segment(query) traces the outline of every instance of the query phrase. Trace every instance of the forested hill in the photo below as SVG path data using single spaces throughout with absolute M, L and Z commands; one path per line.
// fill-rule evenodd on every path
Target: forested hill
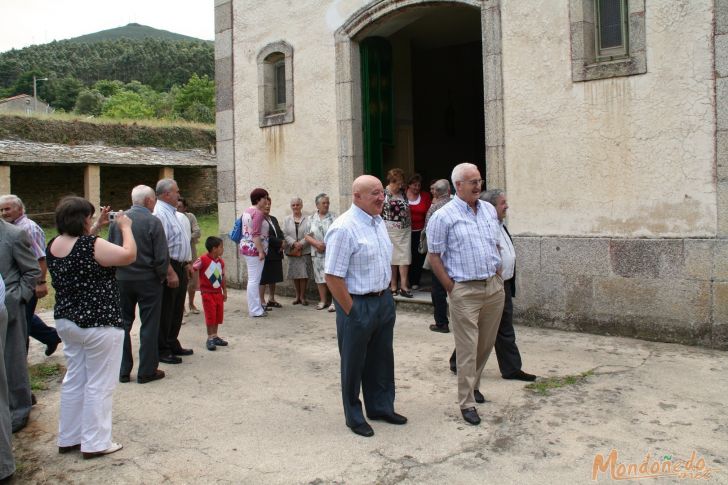
M 110 29 L 73 38 L 68 40 L 75 42 L 81 42 L 88 43 L 109 40 L 115 40 L 123 38 L 137 40 L 152 38 L 160 40 L 187 41 L 198 42 L 200 39 L 164 30 L 157 29 L 135 23 L 131 23 L 126 26 Z M 204 41 L 212 44 L 214 41 Z
M 158 91 L 167 91 L 174 85 L 181 85 L 188 81 L 193 73 L 214 79 L 214 43 L 201 40 L 175 40 L 177 34 L 135 24 L 100 32 L 73 39 L 58 41 L 0 53 L 0 97 L 28 91 L 27 81 L 34 75 L 54 80 L 73 78 L 88 86 L 100 80 L 118 80 L 125 83 L 136 80 Z M 193 38 L 178 36 L 187 39 Z

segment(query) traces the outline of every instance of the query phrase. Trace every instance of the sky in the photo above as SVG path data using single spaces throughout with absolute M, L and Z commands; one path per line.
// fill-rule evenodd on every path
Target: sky
M 79 36 L 125 25 L 131 22 L 207 40 L 214 40 L 214 0 L 0 0 L 0 17 L 2 24 L 0 31 L 0 52 Z

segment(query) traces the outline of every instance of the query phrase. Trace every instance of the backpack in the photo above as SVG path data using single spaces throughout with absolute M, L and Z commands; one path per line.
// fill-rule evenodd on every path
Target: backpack
M 239 244 L 242 238 L 242 217 L 236 219 L 234 225 L 232 229 L 228 234 L 229 238 L 237 244 Z

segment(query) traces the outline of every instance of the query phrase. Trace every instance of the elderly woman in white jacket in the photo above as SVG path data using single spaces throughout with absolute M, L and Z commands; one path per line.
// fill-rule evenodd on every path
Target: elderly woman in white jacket
M 287 279 L 293 280 L 296 296 L 293 305 L 301 304 L 307 307 L 306 292 L 307 282 L 312 272 L 311 249 L 304 236 L 310 232 L 310 219 L 302 214 L 303 203 L 301 198 L 296 197 L 291 200 L 290 206 L 293 213 L 284 219 L 283 226 L 283 231 L 286 242 L 286 254 L 288 258 L 288 266 Z

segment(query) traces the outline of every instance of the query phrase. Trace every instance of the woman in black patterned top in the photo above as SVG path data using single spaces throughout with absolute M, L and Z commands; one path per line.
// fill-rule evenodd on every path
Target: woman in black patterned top
M 123 246 L 117 246 L 93 235 L 98 229 L 100 221 L 92 226 L 92 217 L 95 211 L 91 203 L 81 197 L 65 197 L 57 206 L 55 216 L 59 235 L 50 242 L 47 249 L 47 262 L 56 294 L 54 313 L 57 331 L 63 340 L 67 369 L 62 386 L 58 445 L 60 454 L 80 449 L 84 458 L 91 458 L 115 452 L 123 447 L 111 441 L 111 428 L 112 396 L 119 373 L 124 335 L 119 305 L 119 296 L 114 267 L 128 265 L 136 260 L 136 246 L 131 229 L 132 220 L 119 212 L 115 220 L 123 238 Z M 99 220 L 108 223 L 108 208 L 103 208 Z
M 407 298 L 414 298 L 409 288 L 408 276 L 409 266 L 411 262 L 411 216 L 410 209 L 404 186 L 404 172 L 398 168 L 393 168 L 387 174 L 388 184 L 385 188 L 385 199 L 382 214 L 382 218 L 393 246 L 391 266 L 392 274 L 390 288 L 393 294 L 398 294 Z

